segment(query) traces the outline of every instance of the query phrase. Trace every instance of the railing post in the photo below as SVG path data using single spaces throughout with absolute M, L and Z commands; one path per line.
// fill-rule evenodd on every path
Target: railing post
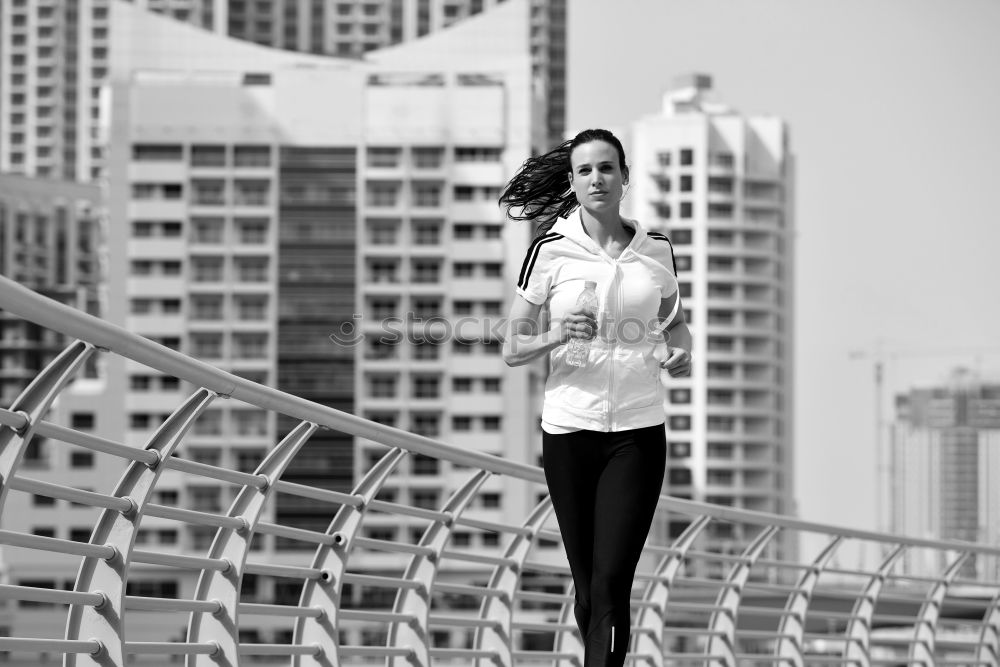
M 803 667 L 805 660 L 803 643 L 806 623 L 806 615 L 812 595 L 821 574 L 843 541 L 843 537 L 837 536 L 819 554 L 810 567 L 801 577 L 785 606 L 786 615 L 782 617 L 778 630 L 778 638 L 774 655 L 781 658 L 785 664 L 790 664 L 794 667 Z
M 871 667 L 870 645 L 873 615 L 879 595 L 892 568 L 905 550 L 904 545 L 898 545 L 885 557 L 876 574 L 872 576 L 861 595 L 856 599 L 848 625 L 845 631 L 846 647 L 844 653 L 845 662 L 849 662 L 858 667 Z
M 911 645 L 909 658 L 912 663 L 921 664 L 927 667 L 934 664 L 934 650 L 936 638 L 937 623 L 945 596 L 950 585 L 969 556 L 969 552 L 961 552 L 955 558 L 935 585 L 929 590 L 915 623 L 914 641 Z
M 430 667 L 429 616 L 432 586 L 438 572 L 442 553 L 451 537 L 454 524 L 473 498 L 480 487 L 492 474 L 482 469 L 475 474 L 449 498 L 442 511 L 450 515 L 448 519 L 435 521 L 428 526 L 420 540 L 420 545 L 435 550 L 432 555 L 414 554 L 404 574 L 405 579 L 421 582 L 421 589 L 401 589 L 397 595 L 393 611 L 411 616 L 413 620 L 409 622 L 392 622 L 389 628 L 388 646 L 411 649 L 414 654 L 406 658 L 396 656 L 388 658 L 390 667 Z
M 261 489 L 249 486 L 243 486 L 230 508 L 226 516 L 243 518 L 244 529 L 218 528 L 207 557 L 228 560 L 229 567 L 224 571 L 202 571 L 197 584 L 194 599 L 200 601 L 216 601 L 221 609 L 215 613 L 193 612 L 189 620 L 187 636 L 188 643 L 198 643 L 201 638 L 215 642 L 221 655 L 226 656 L 230 665 L 239 664 L 238 611 L 241 580 L 254 531 L 274 486 L 295 455 L 317 429 L 317 424 L 302 422 L 286 435 L 257 468 L 255 474 L 267 479 L 267 485 Z M 219 665 L 217 658 L 209 655 L 190 655 L 187 660 L 188 667 Z
M 97 655 L 65 654 L 64 667 L 125 667 L 124 642 L 124 618 L 125 584 L 136 532 L 144 509 L 165 466 L 165 461 L 182 441 L 189 428 L 215 398 L 216 394 L 200 388 L 169 416 L 154 433 L 145 449 L 158 453 L 158 462 L 152 466 L 137 462 L 130 462 L 115 489 L 114 496 L 131 499 L 133 508 L 128 514 L 110 510 L 103 511 L 91 535 L 91 544 L 106 544 L 115 548 L 115 555 L 109 560 L 93 557 L 84 558 L 74 588 L 79 592 L 102 593 L 106 600 L 98 607 L 71 605 L 67 619 L 66 640 L 95 639 L 103 644 Z
M 736 619 L 743 590 L 753 564 L 761 555 L 767 545 L 780 530 L 774 526 L 767 526 L 747 547 L 741 555 L 741 560 L 734 565 L 727 579 L 726 584 L 719 593 L 716 603 L 722 610 L 713 612 L 709 624 L 712 634 L 706 646 L 706 655 L 723 656 L 722 664 L 726 667 L 736 666 L 735 637 Z
M 663 667 L 664 628 L 666 621 L 666 607 L 673 582 L 680 571 L 685 557 L 697 538 L 711 521 L 711 517 L 699 516 L 689 524 L 671 546 L 673 552 L 663 557 L 655 571 L 654 579 L 649 583 L 643 597 L 644 601 L 653 604 L 641 608 L 636 619 L 636 627 L 645 631 L 635 633 L 634 650 L 636 654 L 645 656 L 648 663 L 655 667 Z
M 292 658 L 292 667 L 339 667 L 340 663 L 338 652 L 338 613 L 343 579 L 353 542 L 367 508 L 407 452 L 399 448 L 392 448 L 371 468 L 354 489 L 354 495 L 360 499 L 359 505 L 341 505 L 325 534 L 334 538 L 330 544 L 319 545 L 311 565 L 324 573 L 319 580 L 307 580 L 304 584 L 299 606 L 321 609 L 324 613 L 317 618 L 300 618 L 296 620 L 293 635 L 293 643 L 297 645 L 317 645 L 320 650 L 319 656 L 297 655 Z
M 9 480 L 15 475 L 38 423 L 48 410 L 52 403 L 68 382 L 78 371 L 95 350 L 94 346 L 80 341 L 74 341 L 39 373 L 15 400 L 9 410 L 21 413 L 27 420 L 27 425 L 22 431 L 0 427 L 0 516 L 2 516 L 8 489 Z
M 476 660 L 477 667 L 513 667 L 512 649 L 512 629 L 514 598 L 519 583 L 523 565 L 530 551 L 537 534 L 550 514 L 552 507 L 550 498 L 547 496 L 533 509 L 523 526 L 531 532 L 527 535 L 521 534 L 516 535 L 506 550 L 504 558 L 514 561 L 514 564 L 498 565 L 494 570 L 489 583 L 489 588 L 500 591 L 501 595 L 496 597 L 490 596 L 484 599 L 480 612 L 480 619 L 494 621 L 491 627 L 477 628 L 474 645 L 476 649 L 495 652 L 497 657 L 488 663 L 483 657 Z

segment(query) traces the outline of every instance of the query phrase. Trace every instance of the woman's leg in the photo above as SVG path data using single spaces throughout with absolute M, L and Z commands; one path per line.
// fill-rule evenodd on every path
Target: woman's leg
M 604 436 L 587 431 L 579 431 L 566 434 L 543 433 L 543 466 L 550 495 L 574 581 L 575 591 L 575 617 L 582 636 L 586 637 L 590 622 L 591 599 L 590 587 L 593 563 L 595 497 L 599 470 L 594 436 Z
M 619 667 L 624 664 L 630 633 L 630 596 L 634 575 L 661 493 L 666 459 L 664 430 L 662 424 L 654 427 L 611 433 L 604 451 L 604 465 L 597 482 L 594 516 L 592 572 L 590 585 L 591 617 L 587 635 L 585 667 Z

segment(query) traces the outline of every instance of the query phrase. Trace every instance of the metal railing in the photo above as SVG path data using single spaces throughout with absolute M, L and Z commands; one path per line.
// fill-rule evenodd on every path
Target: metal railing
M 372 422 L 239 378 L 48 299 L 0 277 L 0 310 L 62 333 L 72 341 L 0 415 L 0 536 L 7 580 L 0 587 L 0 620 L 9 636 L 0 637 L 0 660 L 29 665 L 60 658 L 66 666 L 283 664 L 303 667 L 382 663 L 393 665 L 582 665 L 582 643 L 573 621 L 571 584 L 540 469 L 446 444 Z M 636 580 L 629 663 L 653 665 L 996 665 L 1000 654 L 1000 549 L 978 544 L 897 537 L 663 496 Z M 54 405 L 92 355 L 117 355 L 190 384 L 194 388 L 138 446 L 47 420 Z M 180 457 L 200 416 L 223 398 L 298 421 L 251 473 Z M 284 480 L 282 476 L 318 429 L 332 429 L 386 448 L 349 494 Z M 25 458 L 39 440 L 101 458 L 99 469 L 115 483 L 106 489 L 85 488 L 86 475 L 51 475 Z M 431 457 L 448 470 L 435 477 L 451 494 L 433 507 L 400 501 L 389 490 L 399 488 L 404 461 L 413 454 Z M 29 500 L 50 508 L 56 502 L 89 518 L 87 541 L 34 532 L 19 513 Z M 278 496 L 329 509 L 325 530 L 276 522 Z M 500 478 L 531 500 L 523 516 L 512 517 L 483 500 L 490 483 Z M 232 490 L 226 510 L 181 503 L 180 492 L 199 483 Z M 158 549 L 145 549 L 144 539 L 155 532 L 169 537 Z M 175 535 L 201 535 L 183 544 Z M 54 573 L 39 586 L 39 572 Z M 183 584 L 156 589 L 164 581 Z

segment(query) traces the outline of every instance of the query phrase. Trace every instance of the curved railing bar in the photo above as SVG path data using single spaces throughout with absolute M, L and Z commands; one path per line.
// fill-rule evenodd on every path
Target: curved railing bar
M 844 634 L 846 641 L 844 657 L 859 667 L 868 667 L 872 664 L 870 650 L 872 623 L 879 596 L 890 573 L 895 564 L 905 551 L 905 545 L 900 544 L 885 557 L 875 574 L 871 575 L 869 580 L 863 591 L 857 598 L 849 618 L 849 622 Z
M 512 641 L 513 637 L 512 626 L 515 595 L 523 566 L 539 532 L 552 511 L 551 499 L 546 495 L 523 523 L 529 534 L 517 534 L 504 552 L 504 560 L 512 560 L 514 564 L 498 565 L 494 570 L 487 588 L 498 591 L 501 595 L 484 598 L 479 615 L 479 619 L 493 621 L 493 625 L 477 628 L 473 645 L 475 649 L 493 654 L 492 659 L 479 658 L 476 662 L 478 667 L 511 667 L 514 663 Z
M 366 511 L 385 482 L 407 454 L 406 450 L 395 448 L 383 455 L 358 483 L 352 495 L 358 499 L 358 504 L 344 504 L 339 508 L 326 532 L 332 540 L 317 547 L 311 566 L 323 575 L 305 582 L 300 599 L 300 607 L 321 609 L 325 613 L 315 618 L 304 617 L 297 620 L 294 627 L 293 643 L 299 645 L 314 645 L 320 647 L 322 659 L 315 655 L 295 656 L 292 662 L 293 667 L 338 667 L 342 656 L 351 655 L 338 642 L 337 632 L 342 588 L 347 579 L 346 567 L 354 541 Z M 357 582 L 362 575 L 354 575 L 350 578 Z
M 941 608 L 951 582 L 958 574 L 961 567 L 969 557 L 969 553 L 959 553 L 950 564 L 936 584 L 928 592 L 926 598 L 914 623 L 914 634 L 909 657 L 911 662 L 933 665 L 937 623 L 941 612 Z
M 571 578 L 567 581 L 565 599 L 561 607 L 558 624 L 560 628 L 554 628 L 555 634 L 553 646 L 554 652 L 573 655 L 573 659 L 558 659 L 555 667 L 561 667 L 566 663 L 571 667 L 582 667 L 579 656 L 583 655 L 585 649 L 579 629 L 577 625 L 574 611 L 575 605 L 575 586 Z
M 100 593 L 105 599 L 100 605 L 71 605 L 67 619 L 66 640 L 96 639 L 102 647 L 96 654 L 66 654 L 64 667 L 99 667 L 109 665 L 124 665 L 124 624 L 125 586 L 136 533 L 156 483 L 164 468 L 163 461 L 179 446 L 190 427 L 216 397 L 212 392 L 200 388 L 171 414 L 152 435 L 145 449 L 156 453 L 158 462 L 153 467 L 134 461 L 129 463 L 116 487 L 113 495 L 129 501 L 131 511 L 107 509 L 101 514 L 92 533 L 90 543 L 114 547 L 115 552 L 112 558 L 87 557 L 81 564 L 74 590 L 79 592 Z
M 744 586 L 749 576 L 752 566 L 779 530 L 775 525 L 764 529 L 744 550 L 741 555 L 741 560 L 735 563 L 717 597 L 716 605 L 719 609 L 713 613 L 708 626 L 713 633 L 706 646 L 706 655 L 725 655 L 724 664 L 730 667 L 737 663 L 735 638 L 737 613 L 742 596 Z
M 672 553 L 665 555 L 656 568 L 654 577 L 647 586 L 643 599 L 648 604 L 639 609 L 636 620 L 636 626 L 643 631 L 637 633 L 633 641 L 635 653 L 646 654 L 652 667 L 663 667 L 664 628 L 667 620 L 666 607 L 669 600 L 670 590 L 680 570 L 687 553 L 697 538 L 710 523 L 712 518 L 700 515 L 689 524 L 671 546 Z
M 223 570 L 203 570 L 196 587 L 195 601 L 215 603 L 219 608 L 208 613 L 198 609 L 192 613 L 188 624 L 187 643 L 198 644 L 200 637 L 209 637 L 218 644 L 223 655 L 236 655 L 240 652 L 238 615 L 241 581 L 256 526 L 277 481 L 301 448 L 318 428 L 315 423 L 301 422 L 284 437 L 268 454 L 255 471 L 254 478 L 266 483 L 262 487 L 255 484 L 245 484 L 229 508 L 227 516 L 241 519 L 245 525 L 242 529 L 218 528 L 207 558 L 225 561 L 231 565 Z M 211 656 L 191 655 L 188 659 L 188 667 L 208 667 L 217 663 Z
M 983 624 L 975 657 L 981 662 L 986 661 L 990 664 L 1000 664 L 1000 593 L 996 593 L 983 618 Z
M 43 369 L 15 400 L 9 411 L 26 419 L 26 425 L 19 428 L 12 427 L 0 428 L 0 515 L 3 512 L 10 484 L 20 465 L 37 425 L 65 385 L 79 370 L 94 351 L 94 346 L 85 342 L 75 341 Z
M 843 542 L 843 537 L 836 536 L 820 553 L 814 560 L 810 569 L 803 573 L 785 606 L 789 614 L 782 617 L 777 631 L 778 639 L 774 655 L 795 667 L 801 667 L 805 664 L 804 639 L 806 616 L 811 599 L 823 571 Z
M 0 276 L 0 308 L 28 320 L 115 353 L 223 396 L 231 397 L 267 410 L 276 412 L 390 446 L 540 484 L 546 483 L 541 468 L 453 446 L 445 443 L 373 422 L 239 377 L 144 338 L 115 325 L 38 294 L 4 276 Z M 1000 556 L 1000 547 L 953 540 L 937 540 L 911 537 L 891 536 L 877 532 L 805 521 L 790 517 L 664 496 L 660 498 L 660 506 L 667 510 L 695 516 L 706 515 L 718 520 L 812 532 L 833 532 L 845 538 L 935 549 L 947 549 Z
M 433 553 L 413 555 L 405 572 L 404 579 L 421 583 L 420 589 L 403 589 L 398 592 L 394 605 L 393 612 L 409 617 L 405 622 L 395 621 L 390 624 L 387 645 L 392 646 L 409 646 L 415 651 L 411 658 L 389 657 L 388 667 L 430 667 L 431 663 L 429 630 L 432 587 L 438 573 L 442 554 L 451 537 L 455 521 L 468 506 L 481 486 L 492 474 L 481 469 L 471 476 L 448 500 L 442 510 L 449 517 L 429 524 L 419 542 L 420 546 L 429 548 Z

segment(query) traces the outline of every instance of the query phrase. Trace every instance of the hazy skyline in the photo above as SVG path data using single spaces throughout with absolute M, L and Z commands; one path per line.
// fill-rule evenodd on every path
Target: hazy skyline
M 1000 147 L 1000 3 L 983 0 L 845 0 L 805 3 L 788 0 L 723 1 L 631 0 L 613 5 L 595 0 L 574 0 L 569 7 L 568 131 L 594 126 L 628 127 L 634 119 L 660 111 L 661 96 L 676 75 L 697 71 L 713 76 L 713 97 L 747 115 L 777 115 L 789 121 L 796 164 L 796 365 L 795 492 L 801 518 L 859 528 L 875 528 L 875 405 L 872 357 L 851 360 L 852 350 L 874 351 L 881 342 L 887 358 L 883 403 L 885 420 L 891 420 L 892 395 L 909 388 L 944 382 L 955 365 L 978 365 L 985 379 L 1000 380 L 1000 310 L 994 307 L 991 278 L 1000 228 L 990 225 Z M 897 350 L 920 353 L 891 356 Z

